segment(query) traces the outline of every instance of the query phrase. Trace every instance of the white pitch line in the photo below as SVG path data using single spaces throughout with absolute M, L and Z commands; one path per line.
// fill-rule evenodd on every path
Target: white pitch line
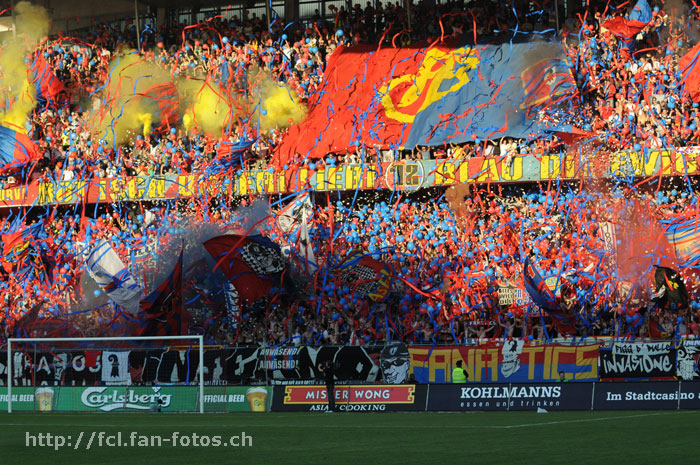
M 453 428 L 500 429 L 506 428 L 503 426 L 479 425 L 455 425 L 451 426 L 427 425 L 330 425 L 306 424 L 302 425 L 296 424 L 236 424 L 229 426 L 231 429 L 248 428 L 341 428 L 404 428 L 434 428 L 438 429 Z M 94 427 L 144 429 L 153 428 L 171 428 L 175 427 L 184 429 L 189 428 L 221 428 L 221 425 L 213 426 L 209 423 L 200 425 L 190 424 L 177 425 L 172 423 L 166 424 L 131 425 L 121 424 L 100 424 L 78 425 L 74 423 L 40 423 L 42 424 L 19 423 L 0 423 L 0 426 L 11 426 L 42 427 L 46 426 L 55 427 L 74 427 L 78 426 L 91 429 Z
M 673 411 L 671 412 L 659 412 L 644 414 L 624 415 L 579 419 L 509 425 L 423 425 L 349 425 L 327 424 L 322 425 L 314 424 L 240 424 L 230 425 L 229 428 L 298 428 L 342 428 L 346 429 L 357 428 L 409 428 L 432 429 L 509 429 L 553 425 L 604 421 L 609 420 L 637 418 L 655 416 L 699 413 L 695 411 Z M 93 428 L 100 427 L 142 429 L 155 428 L 215 428 L 210 423 L 198 425 L 194 424 L 169 424 L 128 425 L 122 424 L 94 424 L 84 425 L 85 428 Z M 0 426 L 11 426 L 42 427 L 46 426 L 57 427 L 72 427 L 79 426 L 74 423 L 42 423 L 38 425 L 31 423 L 8 423 L 0 422 Z
M 698 413 L 695 411 L 689 410 L 687 411 L 660 412 L 645 414 L 626 415 L 581 419 L 567 420 L 544 422 L 523 424 L 503 426 L 499 428 L 507 429 L 529 427 L 560 424 L 579 423 L 602 421 L 617 419 L 624 419 L 646 417 L 666 415 L 672 415 L 694 413 Z

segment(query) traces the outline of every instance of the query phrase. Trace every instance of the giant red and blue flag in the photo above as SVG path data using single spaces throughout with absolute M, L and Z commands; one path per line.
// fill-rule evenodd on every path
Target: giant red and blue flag
M 534 111 L 576 95 L 576 84 L 567 61 L 555 56 L 548 56 L 536 45 L 521 43 L 455 47 L 439 45 L 424 48 L 378 49 L 367 46 L 338 47 L 330 57 L 322 87 L 309 101 L 309 113 L 304 121 L 291 127 L 288 135 L 277 149 L 279 165 L 283 165 L 296 155 L 317 159 L 329 153 L 343 153 L 347 150 L 360 150 L 364 147 L 401 148 L 409 149 L 419 146 L 434 146 L 507 136 L 522 138 L 539 131 L 540 125 Z

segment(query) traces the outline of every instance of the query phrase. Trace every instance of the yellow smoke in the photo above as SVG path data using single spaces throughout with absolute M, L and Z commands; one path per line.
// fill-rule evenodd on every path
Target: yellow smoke
M 30 47 L 34 46 L 48 35 L 49 29 L 49 18 L 48 13 L 45 8 L 29 3 L 31 2 L 23 1 L 16 5 L 15 9 L 17 30 L 18 34 L 23 37 Z
M 234 132 L 234 126 L 242 113 L 237 107 L 234 98 L 230 95 L 215 82 L 210 80 L 203 80 L 183 79 L 176 82 L 176 86 L 181 97 L 181 106 L 186 108 L 183 118 L 185 129 L 189 131 L 194 127 L 211 136 L 217 137 Z
M 143 127 L 142 132 L 143 136 L 145 137 L 151 132 L 152 124 L 152 118 L 153 120 L 152 114 L 148 113 L 140 113 L 139 115 L 138 113 L 138 118 Z
M 28 66 L 24 59 L 29 59 L 30 53 L 37 44 L 47 36 L 49 29 L 49 20 L 47 12 L 43 7 L 33 5 L 23 0 L 15 8 L 16 16 L 17 38 L 4 47 L 0 53 L 0 89 L 7 104 L 5 108 L 0 109 L 0 124 L 9 126 L 16 130 L 25 132 L 25 124 L 36 103 L 34 85 L 30 82 Z
M 5 47 L 0 55 L 0 68 L 2 75 L 0 84 L 8 105 L 0 111 L 0 124 L 11 127 L 13 129 L 25 132 L 25 122 L 35 106 L 35 89 L 28 78 L 28 69 L 24 59 L 26 55 L 26 49 L 17 42 L 12 42 Z
M 295 92 L 289 86 L 276 83 L 266 76 L 262 83 L 260 122 L 260 131 L 266 131 L 272 129 L 282 129 L 301 121 L 306 117 L 306 108 L 299 100 Z M 258 117 L 257 110 L 254 118 Z
M 153 64 L 145 62 L 142 57 L 132 51 L 127 51 L 118 54 L 109 65 L 110 73 L 105 88 L 102 92 L 102 104 L 99 109 L 92 114 L 94 126 L 98 132 L 97 136 L 104 139 L 111 145 L 122 145 L 131 137 L 141 132 L 145 137 L 151 130 L 154 115 L 158 110 L 158 101 L 141 95 L 153 85 L 171 81 L 170 77 L 165 71 Z
M 234 88 L 223 89 L 213 80 L 180 79 L 175 83 L 182 101 L 183 125 L 188 132 L 195 127 L 211 136 L 218 137 L 225 135 L 240 135 L 241 131 L 240 125 L 248 126 L 247 135 L 254 135 L 258 125 L 261 132 L 276 128 L 283 129 L 304 119 L 307 112 L 305 105 L 300 102 L 295 92 L 288 86 L 276 83 L 265 70 L 251 69 L 248 73 L 247 89 L 252 90 L 247 97 L 243 97 L 243 92 Z
M 185 113 L 183 116 L 183 124 L 187 132 L 191 131 L 194 125 L 194 121 L 191 113 Z

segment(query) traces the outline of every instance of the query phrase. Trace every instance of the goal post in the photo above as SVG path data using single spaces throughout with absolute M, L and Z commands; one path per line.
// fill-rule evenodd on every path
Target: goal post
M 199 359 L 197 367 L 198 381 L 198 395 L 196 401 L 200 413 L 204 413 L 204 335 L 185 335 L 181 336 L 145 336 L 123 337 L 82 337 L 60 338 L 8 338 L 7 343 L 7 412 L 12 414 L 14 370 L 13 363 L 13 343 L 18 347 L 22 344 L 33 344 L 37 343 L 58 344 L 77 342 L 81 343 L 88 342 L 120 342 L 124 343 L 158 341 L 196 341 Z M 122 399 L 126 407 L 130 386 L 121 386 L 124 391 L 118 399 Z M 156 397 L 151 393 L 150 397 L 146 395 L 136 395 L 136 399 L 151 399 Z M 35 398 L 40 396 L 39 389 L 49 389 L 42 386 L 35 386 Z M 100 410 L 107 411 L 117 409 L 112 407 L 104 408 Z M 84 392 L 86 390 L 85 386 L 81 386 Z M 141 410 L 147 409 L 142 405 Z M 63 386 L 56 386 L 60 390 Z M 39 411 L 43 410 L 40 404 Z M 117 397 L 115 388 L 115 398 Z

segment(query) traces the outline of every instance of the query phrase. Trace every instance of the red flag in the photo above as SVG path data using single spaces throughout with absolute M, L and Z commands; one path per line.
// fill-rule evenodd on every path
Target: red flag
M 628 39 L 632 39 L 650 23 L 653 17 L 651 8 L 646 0 L 639 0 L 628 17 L 616 17 L 603 22 L 602 27 L 608 30 L 617 37 Z
M 278 245 L 260 235 L 249 236 L 231 235 L 223 235 L 211 239 L 205 242 L 204 246 L 217 262 L 215 269 L 220 267 L 234 285 L 242 299 L 250 303 L 269 295 L 273 287 L 282 288 L 282 274 L 286 267 L 286 263 Z
M 310 112 L 304 121 L 291 127 L 288 133 L 276 150 L 279 155 L 277 163 L 281 166 L 290 162 L 295 153 L 313 159 L 321 158 L 330 153 L 343 153 L 348 149 L 353 150 L 352 143 L 354 139 L 371 140 L 372 144 L 384 145 L 388 141 L 394 142 L 397 134 L 402 134 L 403 123 L 384 116 L 384 107 L 377 101 L 377 83 L 385 83 L 393 77 L 409 73 L 418 70 L 423 56 L 410 49 L 382 49 L 376 52 L 376 47 L 360 46 L 350 48 L 340 45 L 328 59 L 324 90 L 315 101 L 309 101 Z M 366 116 L 367 122 L 364 134 L 354 134 L 354 128 L 357 109 L 370 109 Z M 407 92 L 413 83 L 407 81 L 404 85 L 388 91 L 392 96 Z M 416 100 L 425 99 L 427 92 Z
M 38 53 L 33 61 L 31 69 L 33 73 L 34 77 L 33 83 L 40 98 L 44 99 L 51 105 L 62 104 L 65 100 L 65 86 L 61 80 L 55 75 L 50 65 L 44 58 L 42 54 Z
M 2 256 L 0 256 L 0 262 L 7 273 L 10 273 L 17 270 L 23 263 L 28 254 L 31 243 L 40 235 L 43 230 L 43 223 L 36 223 L 30 226 L 25 226 L 15 231 L 0 235 L 0 239 L 2 243 Z
M 151 86 L 143 92 L 143 96 L 153 100 L 157 103 L 161 126 L 165 127 L 176 124 L 179 116 L 179 94 L 174 84 L 170 82 L 165 82 Z
M 617 37 L 630 39 L 636 36 L 646 25 L 633 21 L 631 21 L 624 17 L 619 16 L 610 19 L 603 23 L 602 27 L 608 30 Z
M 681 84 L 694 102 L 700 102 L 700 66 L 697 66 L 700 58 L 700 41 L 698 44 L 681 58 L 679 64 L 682 76 L 681 80 Z

